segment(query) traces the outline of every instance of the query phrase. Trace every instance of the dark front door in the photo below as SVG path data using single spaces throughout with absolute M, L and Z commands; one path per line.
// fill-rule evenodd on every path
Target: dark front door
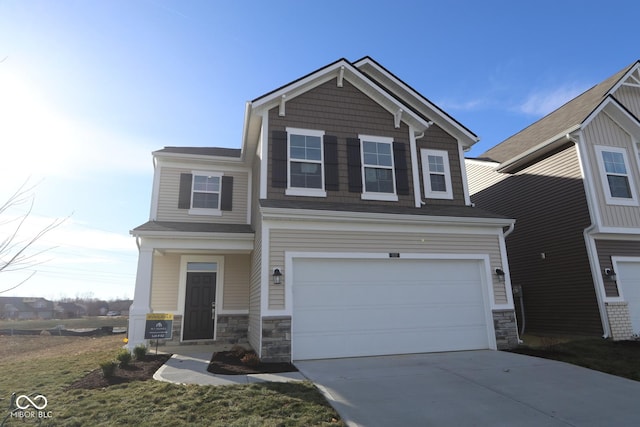
M 185 312 L 183 340 L 213 339 L 213 331 L 216 285 L 216 273 L 210 272 L 188 272 L 186 283 Z

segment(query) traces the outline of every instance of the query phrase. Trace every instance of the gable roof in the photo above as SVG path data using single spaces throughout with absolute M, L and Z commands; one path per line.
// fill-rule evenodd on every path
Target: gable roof
M 399 99 L 403 99 L 417 113 L 427 120 L 433 121 L 439 126 L 454 135 L 459 134 L 465 146 L 469 146 L 481 139 L 474 133 L 450 115 L 402 80 L 395 75 L 386 68 L 369 56 L 365 56 L 359 60 L 355 61 L 354 65 L 382 88 L 395 97 Z M 470 141 L 463 141 L 467 139 Z
M 639 65 L 640 61 L 636 61 L 602 82 L 594 86 L 534 123 L 495 146 L 479 156 L 481 158 L 503 163 L 520 156 L 530 151 L 535 151 L 536 147 L 554 142 L 566 134 L 578 129 L 591 114 L 605 99 L 625 76 L 635 67 Z
M 246 108 L 243 135 L 243 154 L 249 156 L 254 153 L 259 137 L 262 113 L 271 109 L 283 102 L 286 110 L 286 102 L 332 79 L 345 79 L 392 114 L 400 113 L 402 121 L 413 126 L 416 132 L 423 132 L 434 123 L 453 135 L 465 146 L 472 146 L 479 138 L 449 115 L 376 62 L 367 56 L 354 63 L 342 58 L 248 102 Z

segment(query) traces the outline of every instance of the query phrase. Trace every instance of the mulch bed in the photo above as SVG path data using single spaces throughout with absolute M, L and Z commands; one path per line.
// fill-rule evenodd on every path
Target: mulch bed
M 239 375 L 252 374 L 271 373 L 294 372 L 298 371 L 295 366 L 288 362 L 276 363 L 266 363 L 260 362 L 254 366 L 250 366 L 242 362 L 243 353 L 236 351 L 215 352 L 207 369 L 210 373 L 224 375 Z
M 127 367 L 117 367 L 113 377 L 105 378 L 100 368 L 90 372 L 86 376 L 71 384 L 67 389 L 97 389 L 107 387 L 112 385 L 125 383 L 133 381 L 143 381 L 153 378 L 154 373 L 173 355 L 170 354 L 160 354 L 156 355 L 146 355 L 143 360 L 137 360 L 130 362 Z

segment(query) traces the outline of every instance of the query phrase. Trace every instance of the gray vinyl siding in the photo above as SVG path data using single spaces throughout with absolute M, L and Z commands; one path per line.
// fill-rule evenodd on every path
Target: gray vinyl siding
M 583 232 L 591 224 L 577 151 L 574 145 L 567 145 L 550 154 L 545 158 L 473 194 L 470 199 L 479 207 L 517 220 L 514 231 L 506 240 L 512 284 L 522 286 L 523 290 L 527 332 L 553 333 L 600 334 L 602 329 Z M 488 176 L 485 169 L 481 180 L 495 180 L 495 177 Z M 471 174 L 479 170 L 468 169 L 471 180 L 476 180 Z
M 162 256 L 154 256 L 153 261 L 152 279 L 151 300 L 151 307 L 154 312 L 177 312 L 181 310 L 178 307 L 179 280 L 180 264 L 180 254 L 166 254 Z
M 223 310 L 245 310 L 249 309 L 250 257 L 248 254 L 224 255 L 224 276 L 223 299 Z
M 393 115 L 360 91 L 345 79 L 343 87 L 337 87 L 337 81 L 333 79 L 301 95 L 286 102 L 286 116 L 280 116 L 278 107 L 269 110 L 269 140 L 273 131 L 284 131 L 286 127 L 292 127 L 325 131 L 325 135 L 332 135 L 338 137 L 339 191 L 328 191 L 325 199 L 312 198 L 316 201 L 368 204 L 393 204 L 398 206 L 415 207 L 409 131 L 408 125 L 401 122 L 400 127 L 395 129 Z M 359 134 L 388 137 L 405 144 L 406 148 L 409 184 L 410 190 L 408 195 L 400 195 L 398 202 L 386 202 L 361 200 L 361 193 L 348 192 L 347 158 L 346 138 L 357 138 Z M 449 156 L 455 200 L 445 201 L 441 204 L 464 204 L 464 199 L 457 144 L 456 140 L 434 125 L 426 133 L 421 143 L 430 148 L 446 150 L 450 152 Z M 268 174 L 268 199 L 299 199 L 299 196 L 285 196 L 285 188 L 273 188 L 272 183 L 272 164 L 270 160 Z M 272 158 L 272 144 L 269 144 L 269 159 Z
M 600 270 L 601 274 L 605 268 L 613 268 L 612 259 L 613 256 L 640 257 L 640 241 L 600 240 L 596 240 L 596 246 L 598 257 Z M 604 281 L 605 293 L 607 297 L 615 297 L 619 296 L 617 285 L 615 281 L 605 279 Z
M 630 177 L 636 184 L 635 192 L 640 191 L 640 175 L 638 171 L 638 163 L 630 134 L 626 132 L 604 113 L 601 113 L 585 127 L 583 134 L 586 142 L 591 170 L 594 176 L 592 181 L 600 212 L 601 226 L 609 227 L 635 228 L 640 227 L 640 206 L 632 206 L 610 205 L 606 202 L 605 193 L 598 163 L 598 154 L 595 150 L 595 145 L 625 148 L 630 170 Z M 635 196 L 640 200 L 640 194 Z
M 640 117 L 640 88 L 636 87 L 620 86 L 613 95 L 620 102 L 631 112 L 637 117 Z M 640 71 L 636 70 L 633 74 L 635 78 L 640 80 Z M 630 78 L 627 82 L 637 84 L 637 82 Z
M 226 171 L 221 169 L 203 169 L 212 171 L 222 172 L 227 176 L 231 176 L 234 178 L 233 185 L 233 209 L 230 211 L 223 211 L 221 216 L 190 215 L 188 209 L 178 209 L 178 202 L 180 175 L 183 173 L 190 173 L 194 170 L 204 170 L 200 167 L 196 166 L 192 169 L 176 168 L 172 167 L 162 166 L 160 173 L 160 179 L 158 197 L 158 208 L 156 220 L 161 221 L 192 222 L 208 222 L 242 224 L 247 224 L 247 215 L 248 173 L 241 171 Z
M 495 171 L 495 164 L 469 159 L 465 161 L 467 171 L 467 175 L 469 179 L 469 192 L 471 196 L 492 186 L 509 177 L 509 175 Z
M 269 262 L 273 265 L 284 265 L 286 251 L 313 252 L 337 252 L 382 253 L 397 252 L 435 254 L 489 254 L 491 266 L 498 266 L 502 265 L 499 242 L 499 237 L 495 235 L 471 234 L 437 234 L 433 233 L 417 234 L 412 233 L 372 232 L 314 231 L 304 229 L 303 225 L 300 229 L 270 229 L 270 247 Z M 285 304 L 284 286 L 269 284 L 269 309 L 283 309 Z M 504 283 L 499 281 L 494 279 L 493 287 L 496 304 L 503 304 L 507 302 Z

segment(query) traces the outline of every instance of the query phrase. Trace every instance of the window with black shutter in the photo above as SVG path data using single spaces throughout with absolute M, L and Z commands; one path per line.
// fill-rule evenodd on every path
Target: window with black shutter
M 193 172 L 191 173 L 182 173 L 180 176 L 178 200 L 178 209 L 189 210 L 189 214 L 204 215 L 220 215 L 222 211 L 228 211 L 232 210 L 233 177 L 224 175 L 218 172 Z

